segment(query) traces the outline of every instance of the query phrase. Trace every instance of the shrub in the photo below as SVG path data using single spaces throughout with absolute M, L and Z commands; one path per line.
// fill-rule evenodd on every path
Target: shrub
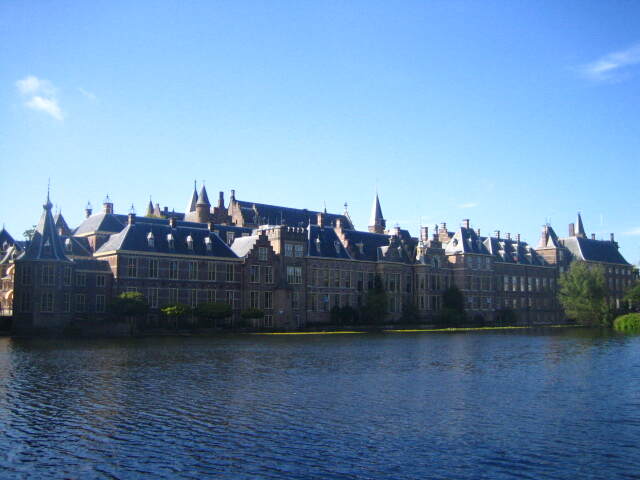
M 627 332 L 630 331 L 635 331 L 640 332 L 640 313 L 632 313 L 628 314 L 615 318 L 613 325 L 616 330 Z
M 217 326 L 217 321 L 225 319 L 232 316 L 232 308 L 230 304 L 219 302 L 209 302 L 207 303 L 202 303 L 195 308 L 194 312 L 197 317 L 204 320 L 208 320 L 211 326 Z
M 606 288 L 604 270 L 600 265 L 590 265 L 580 261 L 573 261 L 570 266 L 569 270 L 560 275 L 558 298 L 568 317 L 582 324 L 589 325 L 599 325 L 607 323 L 608 307 L 606 301 Z

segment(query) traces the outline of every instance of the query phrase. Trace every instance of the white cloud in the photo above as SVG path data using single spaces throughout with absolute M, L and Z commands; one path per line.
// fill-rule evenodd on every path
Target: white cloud
M 469 208 L 473 208 L 478 206 L 478 204 L 474 202 L 469 202 L 465 203 L 458 205 L 458 208 L 464 209 Z
M 98 100 L 95 94 L 86 90 L 81 87 L 79 87 L 78 90 L 84 97 L 92 101 Z
M 56 90 L 52 83 L 47 80 L 39 78 L 33 75 L 30 75 L 17 81 L 16 86 L 21 94 L 29 99 L 24 103 L 28 108 L 46 113 L 58 121 L 62 121 L 64 117 L 63 113 L 58 103 L 56 96 Z
M 640 227 L 635 227 L 637 228 L 634 228 L 629 231 L 625 232 L 626 235 L 640 235 Z
M 640 43 L 637 43 L 625 50 L 610 53 L 602 57 L 591 63 L 585 65 L 580 68 L 583 75 L 592 80 L 597 81 L 614 81 L 623 79 L 623 69 L 640 63 Z
M 61 110 L 56 100 L 51 98 L 46 98 L 39 96 L 33 96 L 25 105 L 29 108 L 47 113 L 57 120 L 63 120 L 63 115 Z
M 33 75 L 29 75 L 23 79 L 17 81 L 16 85 L 20 92 L 24 95 L 34 95 L 39 93 L 51 96 L 55 94 L 55 89 L 51 83 L 47 80 L 41 79 Z

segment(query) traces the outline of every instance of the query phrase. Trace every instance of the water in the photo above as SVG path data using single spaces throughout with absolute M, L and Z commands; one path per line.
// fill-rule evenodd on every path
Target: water
M 98 340 L 0 340 L 0 476 L 8 478 L 296 478 L 323 479 L 520 478 L 531 479 L 640 478 L 640 337 L 577 329 L 525 332 L 299 336 L 248 336 Z

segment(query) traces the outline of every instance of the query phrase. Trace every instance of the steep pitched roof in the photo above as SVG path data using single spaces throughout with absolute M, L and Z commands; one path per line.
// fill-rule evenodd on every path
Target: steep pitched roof
M 6 242 L 7 247 L 14 245 L 16 243 L 12 236 L 9 233 L 3 226 L 1 230 L 0 231 L 0 250 L 4 248 L 3 247 Z
M 35 232 L 24 253 L 17 261 L 34 260 L 42 260 L 71 261 L 65 254 L 64 248 L 56 227 L 55 221 L 51 212 L 52 205 L 47 194 L 47 200 L 43 207 L 43 211 Z
M 172 228 L 166 224 L 157 224 L 143 223 L 127 224 L 122 231 L 110 236 L 109 240 L 96 251 L 97 255 L 107 252 L 125 250 L 130 251 L 162 253 L 184 255 L 193 255 L 232 258 L 238 258 L 225 242 L 216 234 L 207 229 L 176 225 L 176 228 Z M 192 248 L 189 248 L 188 240 L 189 236 L 192 241 Z M 148 238 L 150 233 L 153 237 L 153 245 Z M 169 239 L 173 239 L 172 246 Z
M 206 189 L 204 184 L 203 184 L 197 199 L 196 205 L 210 205 Z
M 577 237 L 568 237 L 559 241 L 570 251 L 573 256 L 579 260 L 587 261 L 602 262 L 625 265 L 630 265 L 620 253 L 615 242 L 600 240 L 595 240 L 587 238 Z
M 586 235 L 582 220 L 581 215 L 579 212 L 577 215 L 576 232 L 576 236 L 581 237 L 586 237 Z
M 245 257 L 253 248 L 255 244 L 259 239 L 259 235 L 252 235 L 250 236 L 244 236 L 235 238 L 231 246 L 231 250 L 239 257 Z
M 69 235 L 71 234 L 71 230 L 68 225 L 61 212 L 55 214 L 54 217 L 55 226 L 62 235 Z
M 526 242 L 503 238 L 489 237 L 482 239 L 484 245 L 488 252 L 494 256 L 494 261 L 498 262 L 545 266 L 548 263 L 530 246 Z
M 321 227 L 314 225 L 310 225 L 307 232 L 308 244 L 308 255 L 314 257 L 349 259 L 352 258 L 342 244 L 332 227 Z
M 198 199 L 198 193 L 196 188 L 196 184 L 194 181 L 194 189 L 185 209 L 185 215 L 191 212 L 194 212 Z
M 455 232 L 446 246 L 444 251 L 448 254 L 464 253 L 485 254 L 489 254 L 488 250 L 484 244 L 482 239 L 477 234 L 475 230 L 465 227 L 460 227 Z
M 246 223 L 251 224 L 259 224 L 284 225 L 300 227 L 305 227 L 310 223 L 317 226 L 317 215 L 321 212 L 304 209 L 300 209 L 236 200 L 237 203 L 241 210 L 242 215 Z M 325 218 L 328 223 L 334 223 L 340 218 L 344 228 L 354 228 L 346 215 L 326 213 Z

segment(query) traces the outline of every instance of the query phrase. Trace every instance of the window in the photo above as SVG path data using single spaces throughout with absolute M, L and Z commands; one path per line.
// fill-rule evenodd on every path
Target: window
M 273 327 L 273 319 L 272 315 L 265 315 L 264 318 L 264 327 L 269 328 Z
M 343 277 L 344 283 L 343 281 L 344 288 L 351 288 L 351 283 L 352 285 L 351 278 L 352 272 L 350 271 L 344 271 L 343 273 Z
M 265 247 L 259 247 L 258 250 L 258 260 L 261 261 L 267 261 L 267 248 Z
M 357 272 L 357 289 L 358 291 L 362 291 L 364 287 L 364 272 Z
M 216 264 L 213 262 L 209 262 L 207 265 L 207 277 L 208 281 L 215 281 L 216 279 Z
M 231 290 L 227 290 L 226 292 L 225 290 L 225 301 L 235 309 L 239 308 L 240 295 L 238 291 Z
M 41 312 L 53 312 L 53 293 L 50 292 L 46 292 L 42 294 L 41 299 Z
M 178 262 L 176 261 L 169 261 L 169 278 L 172 279 L 178 279 Z
M 333 273 L 333 286 L 339 288 L 340 286 L 340 271 L 338 270 L 334 270 Z
M 296 244 L 294 247 L 294 251 L 295 257 L 303 257 L 303 245 Z
M 30 266 L 24 266 L 22 269 L 22 285 L 31 285 L 32 279 L 32 267 Z M 27 310 L 22 310 L 25 311 L 29 311 Z
M 137 258 L 128 258 L 127 261 L 127 276 L 130 277 L 137 277 Z
M 300 308 L 299 293 L 297 292 L 292 292 L 292 296 L 291 298 L 292 304 L 292 308 L 293 310 L 297 310 Z
M 150 287 L 148 296 L 149 306 L 152 308 L 158 308 L 158 288 L 151 288 Z
M 227 282 L 231 282 L 235 281 L 235 268 L 234 264 L 227 264 L 226 267 L 226 280 Z
M 250 308 L 259 309 L 260 307 L 260 292 L 256 291 L 250 291 Z
M 156 259 L 149 259 L 149 265 L 148 263 L 149 269 L 148 276 L 151 278 L 158 278 L 159 266 L 159 261 Z
M 96 287 L 102 288 L 105 287 L 106 281 L 106 276 L 104 275 L 99 274 L 97 275 L 96 276 Z
M 287 282 L 290 284 L 302 284 L 302 267 L 298 266 L 287 266 Z
M 212 243 L 211 238 L 207 236 L 207 237 L 204 238 L 205 247 L 207 251 L 212 251 Z
M 264 291 L 264 297 L 263 308 L 268 309 L 274 308 L 273 307 L 272 296 L 272 292 L 268 291 Z
M 193 250 L 193 237 L 189 234 L 186 238 L 186 242 L 188 250 Z
M 288 243 L 285 243 L 285 256 L 289 257 L 293 257 L 294 256 L 293 249 L 293 245 Z
M 42 268 L 42 284 L 45 285 L 53 285 L 54 283 L 54 269 L 53 265 L 43 265 Z
M 309 307 L 309 311 L 316 311 L 317 307 L 317 298 L 316 294 L 311 294 L 309 298 L 310 298 Z
M 85 287 L 86 285 L 86 273 L 82 272 L 77 272 L 76 275 L 76 286 L 81 287 Z
M 226 236 L 227 244 L 230 245 L 233 243 L 234 239 L 234 232 L 230 231 L 226 233 Z
M 187 262 L 188 270 L 188 279 L 191 280 L 197 280 L 198 276 L 198 268 L 197 270 L 198 264 L 194 261 L 189 261 L 191 262 Z
M 175 240 L 172 234 L 170 232 L 167 236 L 167 238 L 168 248 L 172 250 L 175 248 Z
M 259 283 L 260 281 L 260 267 L 257 265 L 250 265 L 249 270 L 250 276 L 250 280 L 249 278 L 250 283 Z
M 329 287 L 329 281 L 330 283 L 329 277 L 330 271 L 325 269 L 325 270 L 322 271 L 322 286 L 325 287 Z
M 169 303 L 170 305 L 174 305 L 178 303 L 178 289 L 174 288 L 169 288 Z
M 96 295 L 96 312 L 99 313 L 104 313 L 105 311 L 106 302 L 105 299 L 105 295 Z
M 64 267 L 63 272 L 63 282 L 64 286 L 71 286 L 72 282 L 72 271 L 71 267 L 66 266 L 68 267 Z
M 75 299 L 75 308 L 76 312 L 84 312 L 86 308 L 86 298 L 84 294 L 76 294 Z
M 208 303 L 212 303 L 216 301 L 216 291 L 214 290 L 209 289 L 208 291 L 207 289 L 207 301 Z
M 189 298 L 188 302 L 190 306 L 190 307 L 195 308 L 197 305 L 197 290 L 195 289 L 189 289 L 188 292 Z
M 71 312 L 71 295 L 67 293 L 66 292 L 63 296 L 63 312 L 67 313 Z
M 273 282 L 273 270 L 271 266 L 264 266 L 262 267 L 264 274 L 264 282 L 267 284 L 272 284 Z

